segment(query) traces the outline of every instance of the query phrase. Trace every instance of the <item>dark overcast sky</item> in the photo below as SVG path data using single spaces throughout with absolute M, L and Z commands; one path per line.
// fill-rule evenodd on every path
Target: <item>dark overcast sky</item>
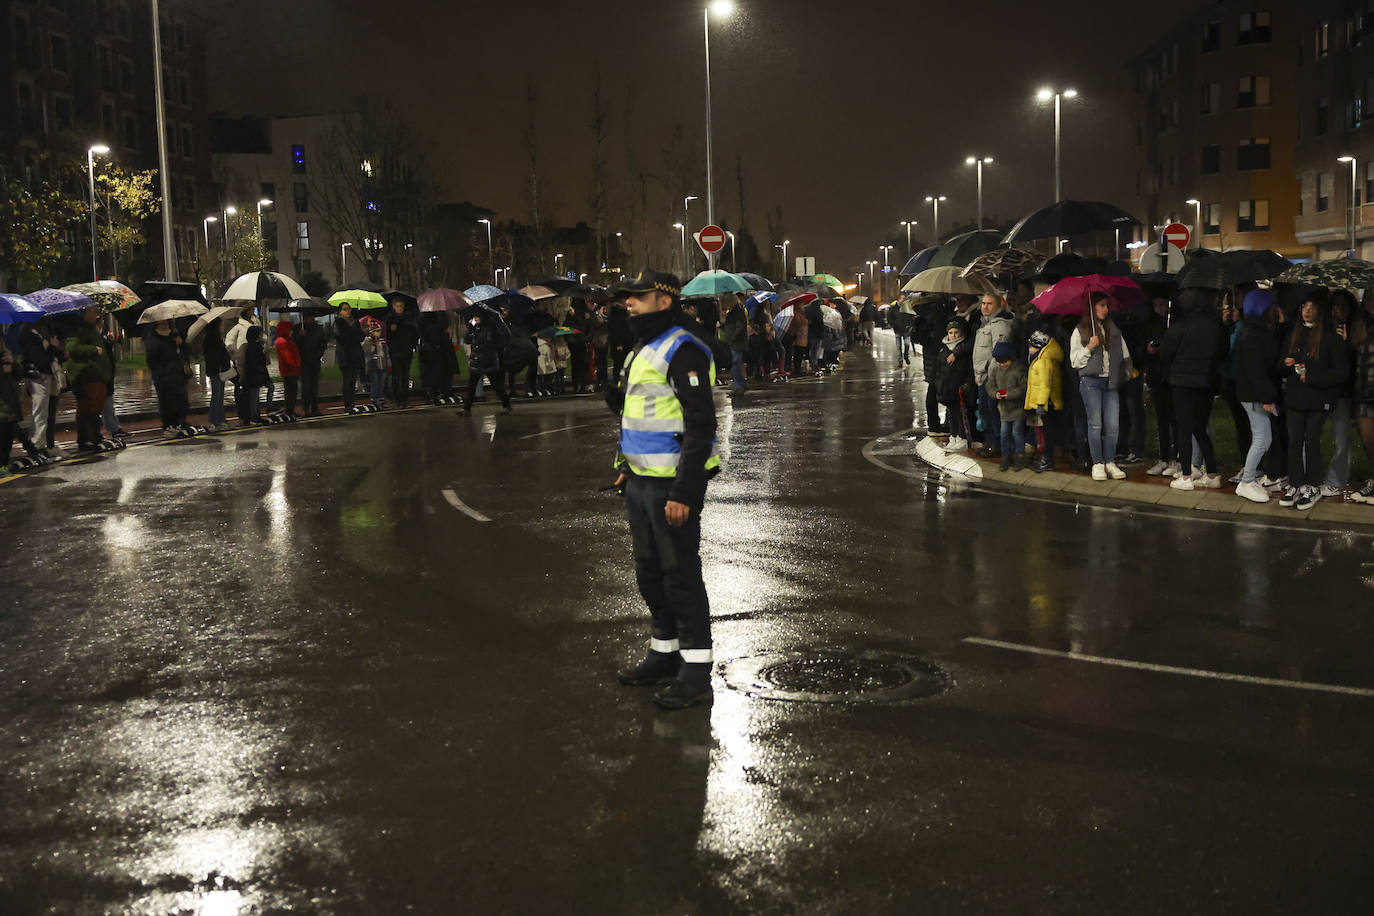
M 781 203 L 794 254 L 813 254 L 835 274 L 866 260 L 900 220 L 914 216 L 930 231 L 929 192 L 947 194 L 940 223 L 975 218 L 975 183 L 964 157 L 976 151 L 998 158 L 985 175 L 985 212 L 1007 220 L 1049 202 L 1052 195 L 1052 120 L 1033 93 L 1044 82 L 1076 87 L 1084 96 L 1065 111 L 1065 196 L 1127 201 L 1135 180 L 1128 160 L 1134 123 L 1122 104 L 1126 81 L 1121 64 L 1200 0 L 1157 0 L 1145 5 L 1102 0 L 923 2 L 908 0 L 739 0 L 733 21 L 712 27 L 718 218 L 736 220 L 735 154 L 742 152 L 752 230 L 763 241 L 765 209 Z M 444 197 L 490 206 L 502 219 L 527 217 L 521 132 L 527 120 L 526 84 L 537 86 L 545 162 L 560 221 L 586 219 L 592 72 L 599 61 L 611 117 L 612 145 L 622 142 L 625 86 L 634 85 L 638 98 L 635 131 L 647 137 L 682 118 L 698 141 L 703 135 L 701 5 L 673 0 L 426 2 L 422 0 L 201 0 L 200 6 L 216 23 L 211 67 L 213 107 L 234 113 L 293 114 L 340 109 L 361 93 L 390 96 L 412 118 L 438 172 Z

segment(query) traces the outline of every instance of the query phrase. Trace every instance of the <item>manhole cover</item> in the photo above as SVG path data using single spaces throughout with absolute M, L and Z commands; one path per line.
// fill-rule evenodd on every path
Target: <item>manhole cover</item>
M 735 660 L 725 665 L 724 678 L 731 688 L 762 698 L 827 703 L 872 703 L 914 699 L 931 696 L 944 690 L 950 682 L 945 672 L 929 662 L 907 655 L 875 651 L 818 650 L 814 652 L 778 653 Z

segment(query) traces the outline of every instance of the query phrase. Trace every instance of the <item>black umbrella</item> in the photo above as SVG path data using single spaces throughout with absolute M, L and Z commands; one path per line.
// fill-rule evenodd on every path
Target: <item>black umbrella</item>
M 337 311 L 336 307 L 324 299 L 313 297 L 305 299 L 294 300 L 284 306 L 270 308 L 269 311 L 275 313 L 298 313 L 304 315 L 321 315 L 332 314 Z
M 195 301 L 208 307 L 208 303 L 203 294 L 199 285 L 195 283 L 166 281 L 148 281 L 140 286 L 137 291 L 140 301 L 134 305 L 115 311 L 113 315 L 126 332 L 133 332 L 143 312 L 154 305 L 171 300 Z
M 932 246 L 918 252 L 912 256 L 899 272 L 899 276 L 914 276 L 927 269 L 931 260 L 939 250 L 939 246 Z
M 387 299 L 388 305 L 398 299 L 404 301 L 406 310 L 409 311 L 418 311 L 418 300 L 415 295 L 402 291 L 393 289 L 391 290 L 384 290 L 381 294 Z
M 1179 274 L 1179 289 L 1200 288 L 1216 290 L 1223 290 L 1233 285 L 1228 279 L 1222 257 L 1203 257 L 1186 266 Z
M 574 281 L 565 278 L 552 277 L 533 281 L 530 285 L 543 286 L 554 291 L 560 295 L 566 295 L 567 291 L 579 285 Z
M 977 257 L 999 247 L 1002 240 L 1001 233 L 991 230 L 976 230 L 952 237 L 942 244 L 928 262 L 925 267 L 955 266 L 964 268 Z
M 1018 222 L 1005 239 L 1006 244 L 1022 241 L 1046 238 L 1067 237 L 1095 232 L 1126 228 L 1139 225 L 1139 221 L 1120 208 L 1108 203 L 1091 201 L 1063 200 L 1053 205 L 1031 213 Z
M 1083 276 L 1093 273 L 1085 257 L 1072 252 L 1057 254 L 1044 263 L 1034 275 L 1038 279 L 1053 282 L 1066 277 Z
M 1143 289 L 1152 296 L 1160 296 L 1171 299 L 1175 296 L 1179 288 L 1178 275 L 1161 272 L 1140 274 L 1131 274 L 1131 278 Z
M 1216 255 L 1191 258 L 1189 263 L 1179 272 L 1179 281 L 1182 286 L 1192 285 L 1191 280 L 1195 272 L 1203 269 L 1212 270 L 1214 264 L 1219 268 L 1221 279 L 1226 287 L 1264 280 L 1272 279 L 1293 266 L 1288 260 L 1272 250 L 1233 250 Z

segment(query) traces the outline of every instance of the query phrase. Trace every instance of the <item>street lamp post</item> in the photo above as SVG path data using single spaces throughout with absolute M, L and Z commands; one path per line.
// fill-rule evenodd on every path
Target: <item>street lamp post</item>
M 1195 230 L 1197 243 L 1196 248 L 1200 249 L 1204 247 L 1204 235 L 1203 231 L 1201 210 L 1202 204 L 1199 199 L 1193 198 L 1184 202 L 1188 205 L 1194 206 L 1195 210 Z
M 1054 173 L 1055 179 L 1054 202 L 1058 202 L 1062 199 L 1061 172 L 1062 127 L 1061 99 L 1075 99 L 1079 93 L 1073 89 L 1061 90 L 1047 87 L 1039 90 L 1036 97 L 1042 102 L 1053 101 L 1054 119 Z
M 907 239 L 906 252 L 907 261 L 911 258 L 913 253 L 912 248 L 911 231 L 913 226 L 918 224 L 916 220 L 903 220 L 900 224 L 905 227 Z
M 787 250 L 790 245 L 790 240 L 784 240 L 783 244 L 776 244 L 773 246 L 782 252 L 781 256 L 782 260 L 782 274 L 781 279 L 785 281 L 788 277 L 787 264 Z
M 1357 170 L 1357 157 L 1349 155 L 1338 157 L 1339 162 L 1348 163 L 1350 167 L 1350 194 L 1349 233 L 1351 257 L 1355 257 L 1357 225 L 1357 200 L 1356 196 Z
M 876 290 L 875 281 L 875 268 L 878 262 L 875 260 L 868 260 L 866 264 L 868 268 L 869 278 L 869 289 L 870 295 L 874 294 Z
M 340 286 L 344 285 L 346 281 L 347 261 L 346 257 L 348 248 L 352 247 L 353 242 L 346 242 L 341 244 L 341 267 Z
M 489 263 L 493 272 L 493 282 L 497 282 L 497 270 L 494 263 L 494 252 L 492 232 L 492 228 L 490 219 L 480 219 L 478 224 L 485 224 L 487 230 L 489 250 Z
M 262 226 L 262 214 L 263 208 L 272 206 L 273 200 L 264 198 L 258 201 L 256 206 L 257 212 L 257 221 L 260 241 L 263 241 Z
M 683 245 L 683 257 L 684 283 L 692 268 L 690 253 L 685 242 L 685 238 L 690 226 L 690 211 L 689 206 L 690 202 L 699 199 L 697 196 L 686 196 L 684 199 L 684 218 L 682 226 L 682 230 L 684 238 Z
M 948 200 L 946 196 L 941 195 L 937 196 L 926 196 L 925 201 L 932 204 L 933 208 L 933 230 L 936 244 L 939 245 L 939 206 L 940 202 Z
M 966 164 L 976 166 L 977 178 L 977 201 L 978 229 L 982 230 L 984 225 L 983 214 L 983 168 L 985 164 L 990 164 L 995 160 L 990 156 L 971 156 L 966 159 Z
M 97 246 L 97 236 L 96 203 L 93 164 L 94 155 L 107 155 L 110 151 L 109 146 L 102 144 L 97 144 L 88 148 L 88 169 L 90 196 L 90 220 L 93 281 L 99 280 Z
M 565 260 L 565 255 L 561 253 L 555 254 L 555 272 L 559 277 L 563 277 L 562 268 L 560 262 Z
M 223 211 L 224 217 L 223 224 L 226 254 L 228 253 L 230 242 L 230 232 L 229 217 L 237 214 L 237 209 L 233 206 L 228 206 Z
M 209 223 L 218 222 L 218 217 L 212 215 L 204 218 L 203 222 L 205 245 L 207 255 L 208 255 L 210 246 L 208 233 L 209 229 Z
M 735 234 L 727 229 L 726 234 L 730 241 L 732 256 L 732 273 L 737 273 L 737 262 L 736 239 Z
M 153 35 L 153 67 L 155 91 L 156 123 L 158 147 L 164 263 L 164 279 L 175 282 L 179 276 L 175 248 L 166 130 L 165 99 L 161 49 L 159 0 L 151 0 L 151 11 Z
M 710 19 L 713 12 L 720 18 L 725 18 L 733 12 L 734 7 L 731 0 L 714 0 L 703 12 L 705 59 L 705 105 L 706 127 L 706 156 L 708 224 L 715 226 L 713 172 L 713 141 L 710 51 Z M 707 254 L 708 269 L 715 269 L 716 254 Z
M 672 228 L 680 230 L 681 236 L 680 263 L 683 267 L 684 277 L 689 268 L 687 264 L 686 228 L 684 223 L 678 222 L 673 224 Z
M 878 246 L 883 253 L 883 263 L 882 278 L 884 281 L 884 286 L 880 298 L 886 298 L 886 293 L 885 287 L 887 274 L 889 271 L 889 253 L 895 246 L 890 245 Z

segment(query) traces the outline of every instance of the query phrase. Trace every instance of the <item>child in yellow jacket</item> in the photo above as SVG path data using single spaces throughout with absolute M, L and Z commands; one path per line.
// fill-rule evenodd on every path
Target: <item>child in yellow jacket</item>
M 1064 409 L 1062 364 L 1064 360 L 1064 351 L 1058 342 L 1042 330 L 1032 334 L 1028 340 L 1029 367 L 1025 410 L 1035 413 L 1030 422 L 1035 428 L 1037 443 L 1037 457 L 1031 468 L 1039 474 L 1053 469 L 1055 413 Z

